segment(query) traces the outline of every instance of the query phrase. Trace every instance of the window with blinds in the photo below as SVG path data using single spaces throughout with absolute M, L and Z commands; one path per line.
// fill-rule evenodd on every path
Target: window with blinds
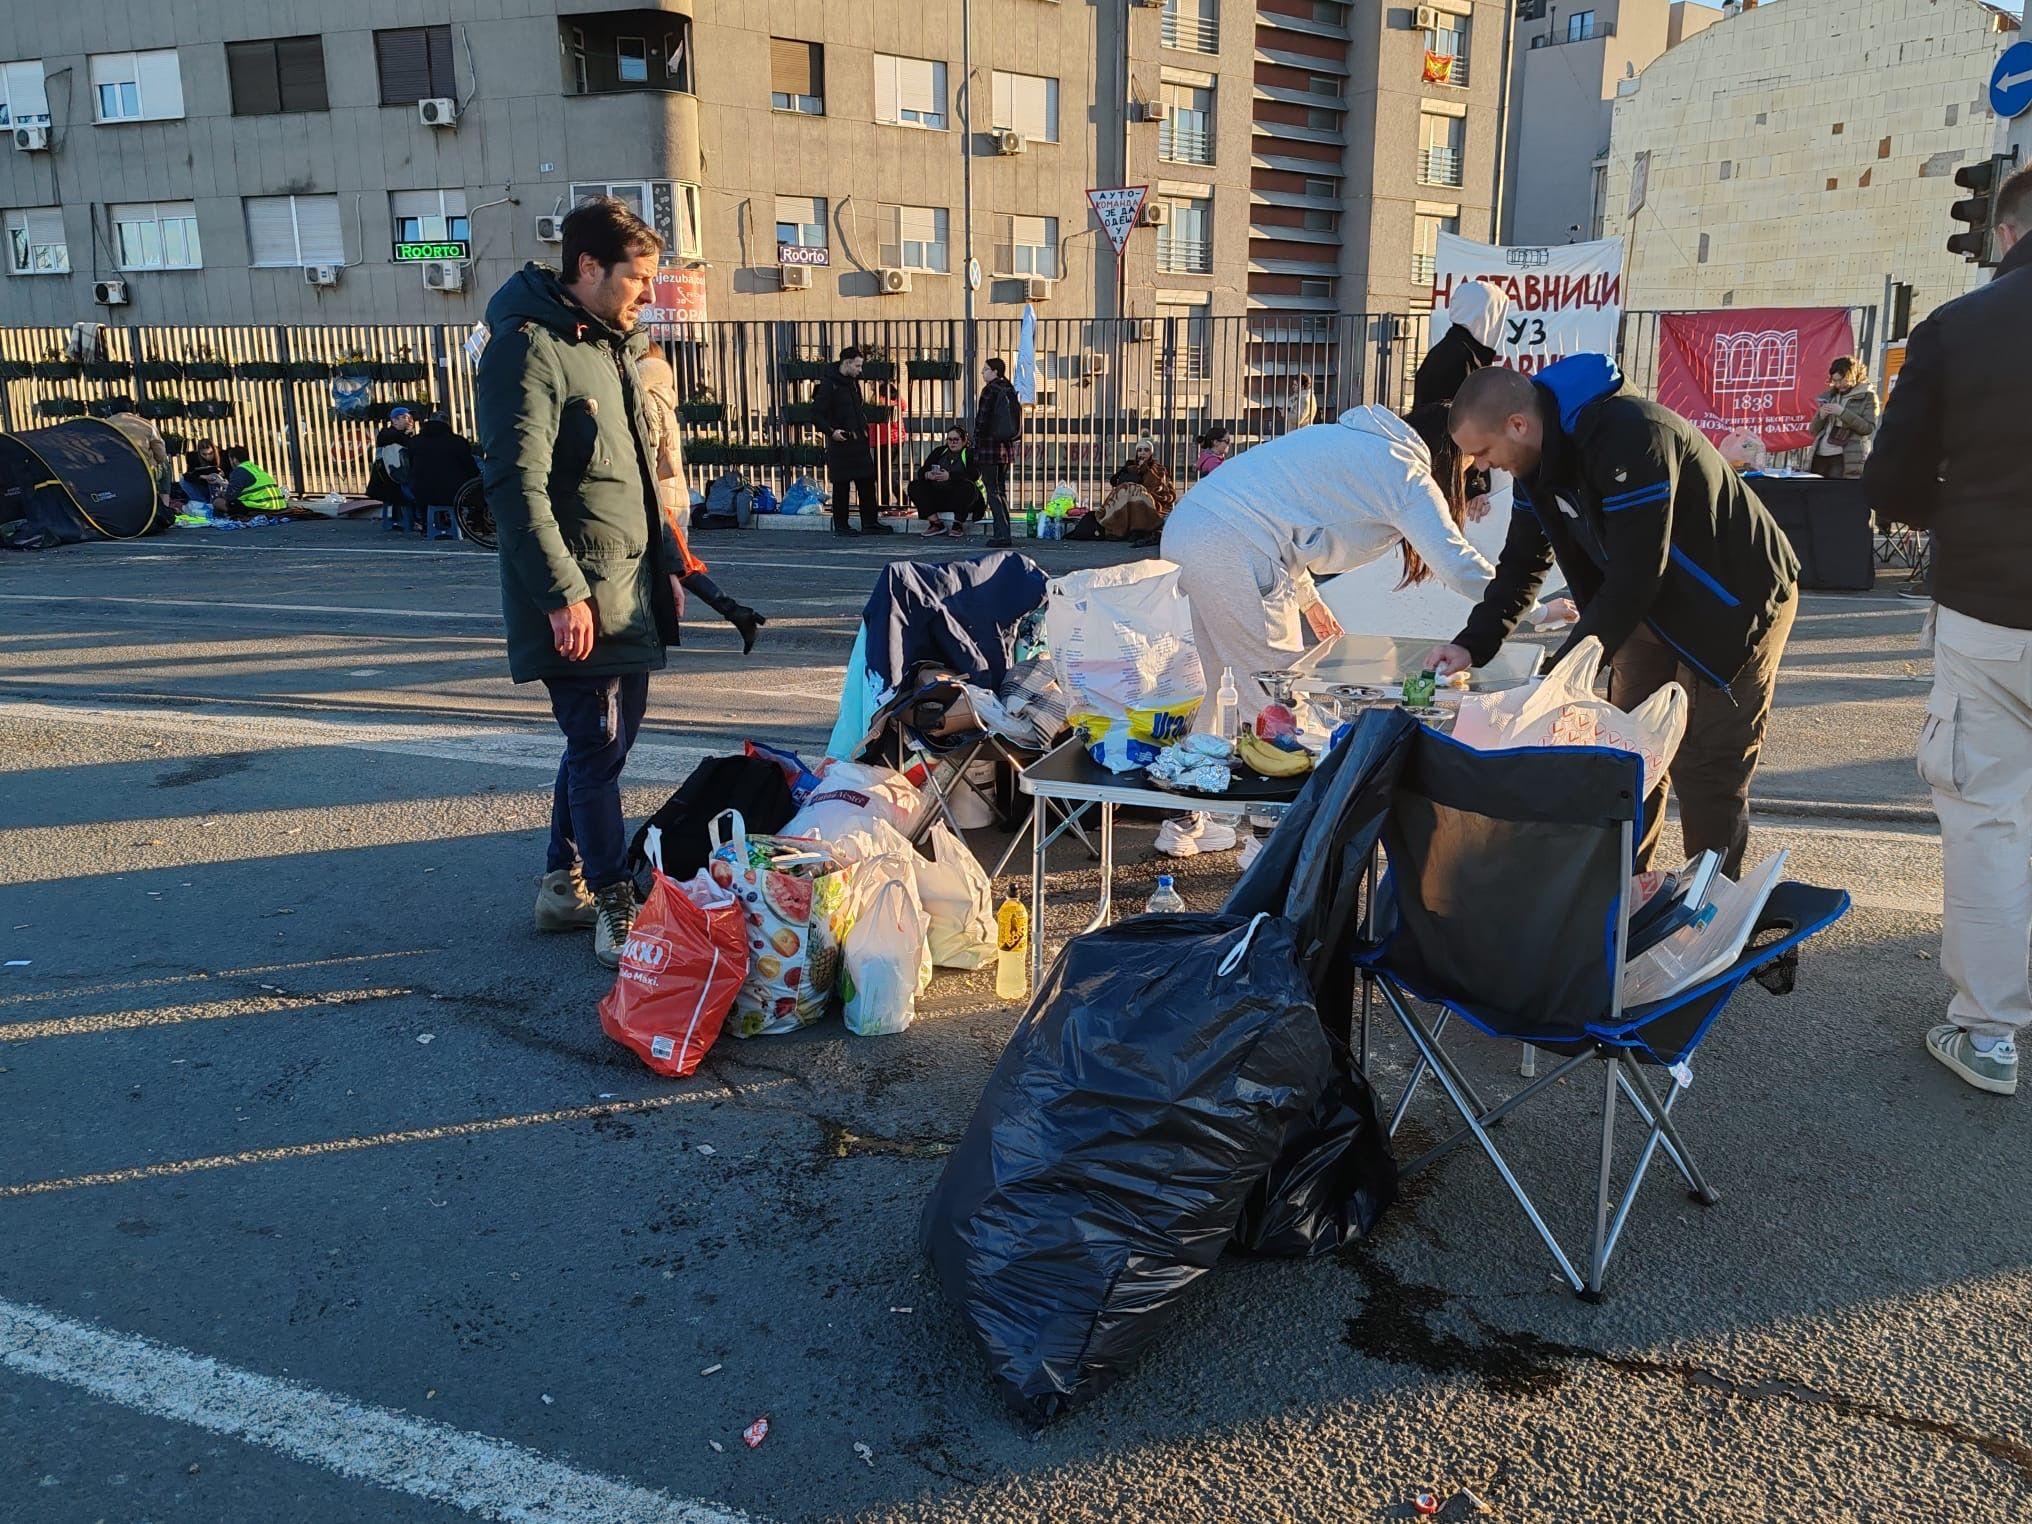
M 881 229 L 880 263 L 885 266 L 939 274 L 949 273 L 949 212 L 944 208 L 897 205 L 879 207 L 879 225 Z
M 813 248 L 827 247 L 827 199 L 822 198 L 777 195 L 775 199 L 776 243 Z
M 88 67 L 94 91 L 96 120 L 102 123 L 135 120 L 180 118 L 185 115 L 177 51 L 171 48 L 144 52 L 91 55 Z
M 436 26 L 382 30 L 374 33 L 382 105 L 410 104 L 424 99 L 456 96 L 450 26 Z
M 282 267 L 345 262 L 339 202 L 335 195 L 245 197 L 245 209 L 250 265 L 257 267 Z
M 469 240 L 471 236 L 466 194 L 463 189 L 394 191 L 390 193 L 390 208 L 394 237 L 397 242 L 440 242 L 448 240 Z
M 328 103 L 322 39 L 315 35 L 297 37 L 228 42 L 226 52 L 234 115 L 246 116 L 327 110 Z
M 878 53 L 874 55 L 875 79 L 875 118 L 880 123 L 941 131 L 946 128 L 946 64 L 942 61 L 918 59 Z
M 1059 275 L 1058 218 L 1008 214 L 997 219 L 996 273 L 1008 276 L 1037 276 L 1054 279 Z
M 70 267 L 61 209 L 53 207 L 10 210 L 4 216 L 9 273 L 17 275 L 65 274 Z
M 202 260 L 194 204 L 189 202 L 117 204 L 109 207 L 118 265 L 123 271 L 201 268 Z
M 772 95 L 772 109 L 815 115 L 824 115 L 824 50 L 821 44 L 792 39 L 771 37 L 770 43 Z
M 1058 142 L 1058 82 L 1057 78 L 999 71 L 991 74 L 992 124 L 997 131 L 1013 130 L 1036 142 Z
M 49 124 L 51 119 L 47 97 L 43 62 L 37 59 L 0 63 L 0 128 L 17 125 Z

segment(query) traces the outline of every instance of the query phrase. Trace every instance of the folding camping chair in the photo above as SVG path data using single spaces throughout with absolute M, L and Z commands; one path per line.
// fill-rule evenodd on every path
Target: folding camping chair
M 1788 991 L 1799 944 L 1847 912 L 1848 896 L 1840 891 L 1784 882 L 1773 893 L 1745 950 L 1729 968 L 1663 1000 L 1627 1008 L 1624 995 L 1634 844 L 1641 830 L 1644 790 L 1640 758 L 1609 749 L 1557 747 L 1483 752 L 1421 727 L 1398 775 L 1382 835 L 1389 868 L 1371 905 L 1371 933 L 1356 959 L 1416 1049 L 1417 1059 L 1388 1129 L 1394 1136 L 1427 1073 L 1435 1078 L 1464 1126 L 1402 1168 L 1408 1176 L 1472 1138 L 1489 1158 L 1576 1293 L 1598 1301 L 1608 1263 L 1656 1151 L 1663 1149 L 1696 1202 L 1718 1200 L 1675 1122 L 1674 1109 L 1691 1080 L 1691 1059 L 1732 995 L 1751 977 Z M 1597 1061 L 1603 1068 L 1593 1237 L 1584 1275 L 1564 1250 L 1491 1134 L 1517 1108 Z M 1561 1060 L 1505 1099 L 1486 1101 L 1442 1042 L 1453 1018 L 1491 1037 L 1547 1049 Z M 1645 1138 L 1627 1183 L 1611 1206 L 1618 1097 L 1634 1109 Z M 1361 1053 L 1366 1068 L 1369 1001 L 1364 987 Z M 1663 1100 L 1648 1073 L 1663 1069 L 1672 1079 Z M 1441 1007 L 1432 1021 L 1412 1008 L 1413 999 Z

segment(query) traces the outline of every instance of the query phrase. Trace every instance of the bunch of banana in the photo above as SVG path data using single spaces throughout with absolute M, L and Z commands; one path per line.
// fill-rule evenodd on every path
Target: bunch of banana
M 1249 732 L 1243 732 L 1236 744 L 1237 754 L 1251 770 L 1265 777 L 1284 777 L 1300 775 L 1311 770 L 1314 764 L 1311 754 L 1303 749 L 1286 750 Z

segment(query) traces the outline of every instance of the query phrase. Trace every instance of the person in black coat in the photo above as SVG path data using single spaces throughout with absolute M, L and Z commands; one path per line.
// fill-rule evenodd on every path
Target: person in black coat
M 870 439 L 870 426 L 859 380 L 865 360 L 859 348 L 843 348 L 837 361 L 819 381 L 814 400 L 815 416 L 825 438 L 826 466 L 832 494 L 831 508 L 835 535 L 855 535 L 849 520 L 851 496 L 859 492 L 861 533 L 884 534 L 892 532 L 880 520 L 875 494 L 877 470 Z
M 944 442 L 932 451 L 918 470 L 906 493 L 911 506 L 928 522 L 928 536 L 955 533 L 964 534 L 967 522 L 983 515 L 986 505 L 978 468 L 974 462 L 965 431 L 956 426 L 947 431 Z
M 408 469 L 407 450 L 416 438 L 416 424 L 410 409 L 399 406 L 390 411 L 387 423 L 377 431 L 366 494 L 370 498 L 398 511 L 389 516 L 387 527 L 398 532 L 403 528 L 405 517 L 411 519 L 420 531 L 424 526 L 416 507 L 417 501 L 406 488 Z
M 1450 404 L 1469 375 L 1496 362 L 1495 344 L 1501 337 L 1510 299 L 1499 287 L 1480 281 L 1464 281 L 1453 290 L 1445 313 L 1449 326 L 1418 366 L 1414 378 L 1413 414 L 1438 405 Z M 1491 487 L 1487 469 L 1471 466 L 1463 484 L 1471 505 L 1483 506 Z
M 993 520 L 993 534 L 987 543 L 993 548 L 1013 545 L 1008 490 L 1009 473 L 1022 437 L 1022 403 L 1012 383 L 1008 380 L 1006 363 L 998 357 L 985 361 L 984 384 L 978 399 L 973 437 L 986 501 Z
M 432 513 L 442 509 L 446 516 L 444 526 L 435 531 L 436 538 L 456 538 L 451 515 L 460 491 L 481 474 L 469 441 L 453 431 L 444 413 L 434 413 L 408 445 L 409 489 L 416 504 L 423 510 L 427 527 Z

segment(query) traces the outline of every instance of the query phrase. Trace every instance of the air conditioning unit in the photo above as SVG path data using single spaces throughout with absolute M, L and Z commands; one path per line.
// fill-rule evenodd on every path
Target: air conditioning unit
M 1109 373 L 1109 358 L 1106 353 L 1086 352 L 1081 355 L 1080 365 L 1083 377 L 1092 378 L 1104 376 Z
M 1148 343 L 1154 341 L 1156 334 L 1156 323 L 1154 318 L 1131 319 L 1127 334 L 1128 339 L 1134 342 Z
M 1141 225 L 1151 227 L 1161 227 L 1168 224 L 1171 210 L 1169 204 L 1161 201 L 1146 201 L 1141 208 L 1138 219 Z
M 332 287 L 339 283 L 342 266 L 334 264 L 305 265 L 303 273 L 307 285 L 318 287 Z
M 1129 121 L 1140 123 L 1161 122 L 1165 114 L 1163 107 L 1160 103 L 1142 100 L 1132 100 L 1128 107 Z
M 425 98 L 418 102 L 419 117 L 422 124 L 431 127 L 455 127 L 458 115 L 458 106 L 453 98 Z
M 911 272 L 900 268 L 882 267 L 877 269 L 878 287 L 880 293 L 885 295 L 906 294 L 912 290 L 912 281 Z
M 120 279 L 110 279 L 96 282 L 94 286 L 94 301 L 100 305 L 111 306 L 127 305 L 129 301 L 127 283 Z
M 549 244 L 558 244 L 562 242 L 562 225 L 563 217 L 555 215 L 540 215 L 536 220 L 536 234 L 538 241 Z
M 1035 277 L 1026 277 L 1023 283 L 1024 299 L 1029 302 L 1047 301 L 1052 298 L 1055 282 L 1049 278 Z
M 1438 30 L 1442 24 L 1443 13 L 1434 6 L 1417 6 L 1414 15 L 1414 30 Z
M 1131 0 L 1132 5 L 1138 8 L 1145 8 L 1160 9 L 1165 4 L 1165 0 Z
M 50 144 L 50 130 L 47 126 L 37 125 L 27 125 L 14 128 L 13 139 L 15 149 L 24 152 L 35 152 L 48 151 Z
M 430 261 L 423 264 L 423 282 L 426 289 L 450 293 L 461 291 L 464 286 L 464 266 L 456 261 Z
M 996 133 L 996 147 L 998 154 L 1006 156 L 1023 154 L 1027 148 L 1027 139 L 1022 133 L 1011 130 L 1004 130 Z
M 779 276 L 780 290 L 809 290 L 812 286 L 812 275 L 810 267 L 787 265 L 779 267 Z

